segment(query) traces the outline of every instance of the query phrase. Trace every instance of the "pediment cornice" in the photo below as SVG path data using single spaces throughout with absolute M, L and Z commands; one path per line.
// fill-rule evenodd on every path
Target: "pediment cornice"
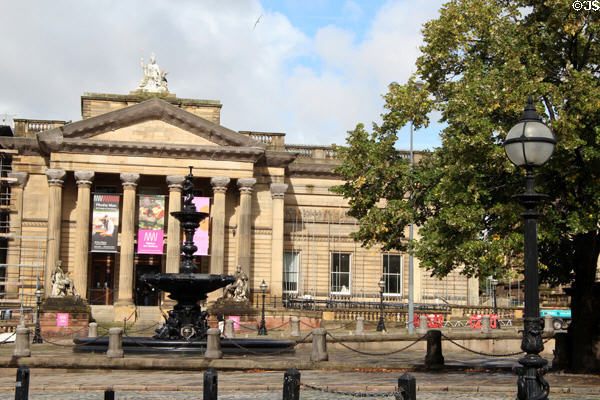
M 191 158 L 227 161 L 256 162 L 264 156 L 264 149 L 255 147 L 223 146 L 192 145 L 176 144 L 144 143 L 124 141 L 73 139 L 65 138 L 58 143 L 53 141 L 51 152 L 56 152 L 107 155 L 116 155 L 163 158 Z M 39 142 L 33 138 L 0 137 L 0 147 L 10 149 L 17 149 L 21 155 L 48 155 L 49 145 L 45 142 Z
M 218 145 L 225 146 L 255 147 L 266 149 L 266 145 L 247 136 L 207 120 L 157 98 L 153 98 L 141 103 L 52 129 L 38 134 L 39 143 L 47 142 L 51 145 L 61 138 L 68 139 L 88 139 L 100 134 L 152 120 L 158 120 L 162 121 L 199 136 Z

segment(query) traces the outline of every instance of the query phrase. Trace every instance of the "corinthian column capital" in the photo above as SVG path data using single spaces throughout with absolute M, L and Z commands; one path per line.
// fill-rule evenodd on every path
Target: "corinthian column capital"
M 28 177 L 28 173 L 26 172 L 9 172 L 7 177 L 12 179 L 9 182 L 10 186 L 17 187 L 24 187 L 27 181 Z
M 238 187 L 241 193 L 246 193 L 251 194 L 254 186 L 256 183 L 256 179 L 254 178 L 238 178 L 237 183 Z
M 74 174 L 76 181 L 77 186 L 83 185 L 91 185 L 95 175 L 94 171 L 75 171 Z
M 177 190 L 181 191 L 183 186 L 183 182 L 185 181 L 185 176 L 181 175 L 167 175 L 166 178 L 167 183 L 169 188 L 169 190 Z
M 121 181 L 123 186 L 126 187 L 136 187 L 140 177 L 141 176 L 137 173 L 121 173 L 120 176 Z
M 229 177 L 213 177 L 210 182 L 213 188 L 213 192 L 226 192 L 230 179 Z
M 66 175 L 66 171 L 59 169 L 46 169 L 46 174 L 49 186 L 50 185 L 55 185 L 62 186 L 64 182 L 64 179 Z
M 272 199 L 283 199 L 286 191 L 288 187 L 288 184 L 274 183 L 270 184 L 270 188 Z

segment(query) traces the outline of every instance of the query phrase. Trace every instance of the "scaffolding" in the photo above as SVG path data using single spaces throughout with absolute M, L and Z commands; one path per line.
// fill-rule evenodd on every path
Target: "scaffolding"
M 11 184 L 15 179 L 8 176 L 12 169 L 12 155 L 16 152 L 6 149 L 0 149 L 0 320 L 5 327 L 17 319 L 20 323 L 33 322 L 33 311 L 36 303 L 35 292 L 38 279 L 43 279 L 43 269 L 47 237 L 15 234 L 15 232 L 21 233 L 16 226 L 11 226 L 11 213 L 12 209 Z

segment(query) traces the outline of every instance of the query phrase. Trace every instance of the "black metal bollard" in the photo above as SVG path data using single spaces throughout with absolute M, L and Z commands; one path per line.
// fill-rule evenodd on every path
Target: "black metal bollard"
M 430 330 L 427 334 L 427 353 L 425 359 L 425 367 L 429 369 L 439 369 L 443 368 L 444 364 L 444 358 L 442 354 L 442 350 L 441 331 L 437 330 Z
M 115 392 L 111 389 L 107 389 L 109 390 L 105 390 L 104 395 L 104 400 L 114 400 L 115 398 Z
M 300 381 L 301 375 L 299 371 L 293 368 L 287 370 L 284 374 L 283 396 L 283 400 L 300 400 Z
M 398 388 L 403 391 L 403 400 L 416 400 L 416 382 L 415 377 L 408 373 L 405 373 L 398 378 Z
M 203 400 L 217 400 L 218 392 L 218 375 L 216 370 L 212 368 L 208 368 L 204 374 L 204 381 Z
M 26 366 L 22 366 L 18 368 L 15 389 L 15 400 L 28 400 L 30 375 L 30 369 Z

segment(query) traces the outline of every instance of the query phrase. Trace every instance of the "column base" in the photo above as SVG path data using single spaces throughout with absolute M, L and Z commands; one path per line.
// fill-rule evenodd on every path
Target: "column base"
M 122 322 L 123 320 L 127 320 L 127 323 L 134 323 L 137 317 L 136 312 L 136 306 L 132 303 L 122 303 L 118 302 L 113 306 L 114 314 L 114 322 Z

